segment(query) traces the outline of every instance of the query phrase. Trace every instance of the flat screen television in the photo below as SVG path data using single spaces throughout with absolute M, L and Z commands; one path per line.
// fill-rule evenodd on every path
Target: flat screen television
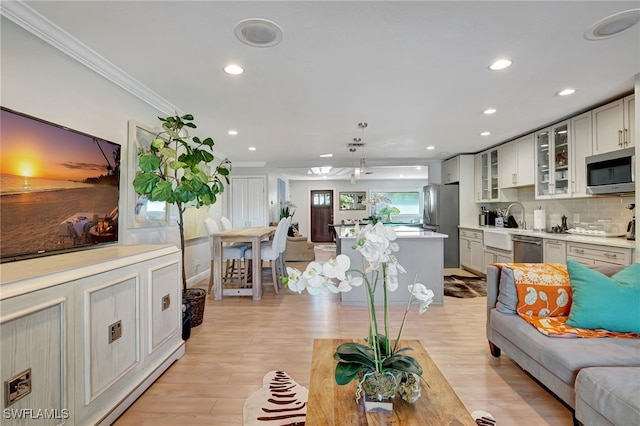
M 41 256 L 91 248 L 104 244 L 112 244 L 118 241 L 118 215 L 121 145 L 2 107 L 0 114 L 0 258 L 2 263 Z

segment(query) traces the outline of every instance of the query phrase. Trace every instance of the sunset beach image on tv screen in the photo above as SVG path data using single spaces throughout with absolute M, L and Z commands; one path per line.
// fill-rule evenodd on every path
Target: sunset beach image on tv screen
M 121 145 L 52 124 L 2 107 L 0 122 L 0 253 L 3 261 L 14 260 L 29 256 L 85 247 L 117 240 L 118 207 Z

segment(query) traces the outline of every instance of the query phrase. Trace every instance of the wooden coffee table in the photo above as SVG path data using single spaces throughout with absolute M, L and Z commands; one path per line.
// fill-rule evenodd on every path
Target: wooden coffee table
M 314 343 L 306 421 L 306 426 L 328 425 L 414 425 L 418 426 L 433 425 L 462 425 L 477 426 L 472 417 L 418 340 L 401 340 L 401 347 L 410 347 L 414 349 L 405 353 L 416 359 L 423 369 L 423 376 L 430 386 L 422 385 L 422 397 L 414 404 L 409 404 L 397 396 L 394 400 L 394 414 L 366 413 L 361 399 L 359 405 L 354 401 L 357 385 L 355 381 L 341 387 L 335 383 L 334 374 L 336 362 L 333 358 L 333 353 L 338 345 L 352 340 L 340 339 L 315 339 Z

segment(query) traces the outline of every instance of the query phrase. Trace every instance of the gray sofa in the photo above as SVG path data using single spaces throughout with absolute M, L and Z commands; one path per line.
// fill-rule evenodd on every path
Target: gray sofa
M 510 284 L 506 278 L 501 286 L 501 267 L 487 266 L 487 314 L 486 333 L 492 355 L 499 358 L 502 349 L 519 365 L 574 410 L 576 419 L 586 425 L 640 425 L 640 339 L 588 338 L 556 338 L 545 336 L 509 309 L 509 299 L 517 298 L 514 287 L 512 293 L 509 288 Z

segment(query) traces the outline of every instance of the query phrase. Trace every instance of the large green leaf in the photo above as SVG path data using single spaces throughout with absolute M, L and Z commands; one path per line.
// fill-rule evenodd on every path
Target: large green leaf
M 155 186 L 151 192 L 151 199 L 154 201 L 166 201 L 173 202 L 173 198 L 174 196 L 171 182 L 165 181 L 159 181 Z
M 160 181 L 160 177 L 154 173 L 140 172 L 136 177 L 133 182 L 134 190 L 139 194 L 150 194 L 155 186 Z
M 175 149 L 167 147 L 161 147 L 160 149 L 159 147 L 159 152 L 165 157 L 172 158 L 170 159 L 174 159 L 177 157 L 177 153 Z
M 152 154 L 145 154 L 139 157 L 139 165 L 140 169 L 144 172 L 151 172 L 156 170 L 159 168 L 161 161 L 160 157 Z
M 205 145 L 210 146 L 208 147 L 212 147 L 214 146 L 214 142 L 212 138 L 211 137 L 207 137 L 201 142 Z
M 358 377 L 358 372 L 363 368 L 361 364 L 349 363 L 344 362 L 340 362 L 336 365 L 335 372 L 335 380 L 338 385 L 343 385 L 347 384 Z
M 356 363 L 367 366 L 375 370 L 375 354 L 372 348 L 366 345 L 354 342 L 347 342 L 338 346 L 334 354 L 334 359 L 348 363 Z
M 412 357 L 405 355 L 401 355 L 397 353 L 389 357 L 384 360 L 382 365 L 383 369 L 387 370 L 391 369 L 396 370 L 407 373 L 414 373 L 421 376 L 423 371 L 421 367 L 417 361 Z
M 157 149 L 163 147 L 165 144 L 165 140 L 161 138 L 155 138 L 152 142 L 151 146 L 152 146 Z

